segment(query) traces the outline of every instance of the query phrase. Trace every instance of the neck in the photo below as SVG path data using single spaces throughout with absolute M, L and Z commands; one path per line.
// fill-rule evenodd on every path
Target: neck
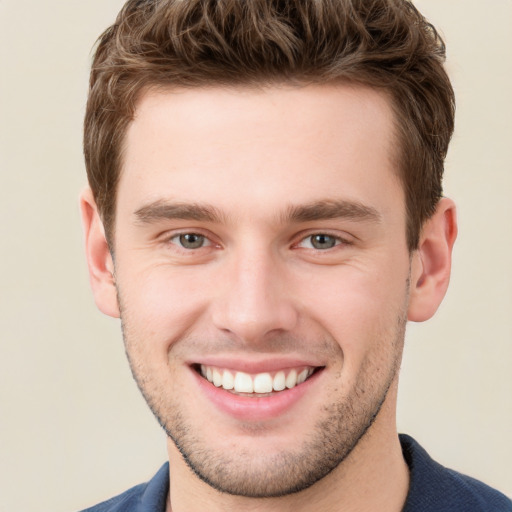
M 261 499 L 233 496 L 219 492 L 200 480 L 187 466 L 173 443 L 169 440 L 168 447 L 170 463 L 170 503 L 167 512 L 201 512 L 205 510 L 213 512 L 223 512 L 227 510 L 243 510 L 249 512 L 303 512 L 315 509 L 330 512 L 340 511 L 347 512 L 368 512 L 378 510 L 382 512 L 398 512 L 403 509 L 409 486 L 409 475 L 408 468 L 403 458 L 395 424 L 396 396 L 396 389 L 391 389 L 375 421 L 350 454 L 339 466 L 328 475 L 304 491 L 277 498 L 265 498 Z

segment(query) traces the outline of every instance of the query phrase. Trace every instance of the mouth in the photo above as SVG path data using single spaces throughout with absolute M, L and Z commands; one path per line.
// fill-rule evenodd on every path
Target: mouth
M 295 388 L 308 380 L 312 376 L 324 367 L 318 367 L 306 366 L 291 368 L 270 372 L 263 372 L 254 374 L 213 366 L 201 364 L 193 367 L 200 376 L 218 388 L 221 388 L 234 394 L 249 397 L 261 397 L 273 395 L 277 393 Z

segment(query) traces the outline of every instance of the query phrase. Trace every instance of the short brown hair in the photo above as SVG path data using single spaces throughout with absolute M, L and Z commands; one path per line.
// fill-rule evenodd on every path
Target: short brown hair
M 452 87 L 443 66 L 445 55 L 444 43 L 435 30 L 408 0 L 129 0 L 118 15 L 116 22 L 100 36 L 91 71 L 89 96 L 85 118 L 84 151 L 88 177 L 109 241 L 113 236 L 117 185 L 122 161 L 122 148 L 127 126 L 133 118 L 138 97 L 148 87 L 198 87 L 210 85 L 250 85 L 263 86 L 283 82 L 302 84 L 317 84 L 343 80 L 385 90 L 392 99 L 399 145 L 398 169 L 405 191 L 407 214 L 407 242 L 411 251 L 417 247 L 423 222 L 432 215 L 441 196 L 444 160 L 453 130 L 455 105 Z

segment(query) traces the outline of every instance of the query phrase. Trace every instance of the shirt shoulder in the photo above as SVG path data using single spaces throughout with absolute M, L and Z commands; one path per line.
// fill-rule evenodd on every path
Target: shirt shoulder
M 400 440 L 404 457 L 409 467 L 411 476 L 409 492 L 403 512 L 451 512 L 455 511 L 474 512 L 512 512 L 512 501 L 500 492 L 473 478 L 449 469 L 434 461 L 420 445 L 411 437 L 404 435 L 400 435 Z
M 169 474 L 168 463 L 165 463 L 150 481 L 133 487 L 119 495 L 82 511 L 83 512 L 165 512 L 169 485 Z

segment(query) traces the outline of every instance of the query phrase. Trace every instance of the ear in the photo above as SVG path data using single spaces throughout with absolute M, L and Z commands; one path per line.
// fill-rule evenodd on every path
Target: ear
M 94 296 L 97 307 L 105 314 L 114 317 L 118 318 L 120 315 L 115 284 L 113 260 L 106 240 L 104 228 L 93 197 L 92 192 L 88 186 L 80 195 L 80 208 L 82 224 L 84 232 L 86 255 L 89 273 L 90 283 Z
M 433 216 L 425 222 L 421 232 L 419 247 L 413 254 L 411 268 L 411 282 L 408 320 L 419 322 L 427 320 L 433 316 L 443 299 L 447 290 L 450 278 L 452 250 L 457 234 L 456 208 L 452 200 L 442 197 Z

